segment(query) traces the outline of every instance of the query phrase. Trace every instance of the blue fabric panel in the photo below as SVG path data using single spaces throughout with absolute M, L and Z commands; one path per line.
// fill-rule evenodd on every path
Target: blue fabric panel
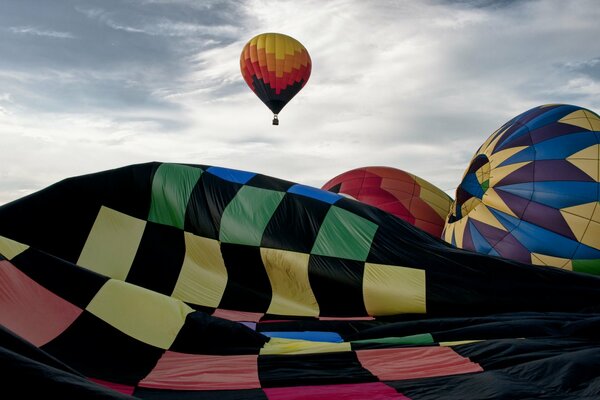
M 584 260 L 595 259 L 600 259 L 600 250 L 591 247 L 583 244 L 580 244 L 579 248 L 576 251 L 574 257 L 573 255 L 573 259 L 580 259 Z
M 339 343 L 343 342 L 343 338 L 339 334 L 335 332 L 319 331 L 275 331 L 271 332 L 259 332 L 269 337 L 296 339 L 319 342 L 326 342 Z
M 503 161 L 499 166 L 499 167 L 513 164 L 521 162 L 530 161 L 537 159 L 536 150 L 533 146 L 529 146 L 517 153 Z
M 598 201 L 598 191 L 600 188 L 600 184 L 596 182 L 558 181 L 544 181 L 542 182 L 530 182 L 501 186 L 495 188 L 518 196 L 527 199 L 531 196 L 531 200 L 553 208 L 560 209 L 576 205 Z
M 296 184 L 289 188 L 288 191 L 289 193 L 293 193 L 316 199 L 331 204 L 333 204 L 342 198 L 342 196 L 336 193 L 331 192 L 321 189 L 304 185 Z
M 541 127 L 557 121 L 569 114 L 579 109 L 580 108 L 570 105 L 562 105 L 553 109 L 550 109 L 539 116 L 533 119 L 525 125 L 531 130 L 537 129 Z
M 525 183 L 520 183 L 501 186 L 495 186 L 494 189 L 501 190 L 519 197 L 529 200 L 532 198 L 532 193 L 534 189 L 534 182 L 523 182 Z
M 511 144 L 511 142 L 525 135 L 528 135 L 530 131 L 529 130 L 526 126 L 523 126 L 517 129 L 507 137 L 502 139 L 501 140 L 497 147 L 496 146 L 495 152 L 508 148 L 513 147 L 509 145 Z
M 463 189 L 473 196 L 482 199 L 484 192 L 478 180 L 476 175 L 473 173 L 468 173 L 465 177 L 461 185 Z
M 540 253 L 552 256 L 564 258 L 571 258 L 577 248 L 579 243 L 563 236 L 552 232 L 533 224 L 521 220 L 516 228 L 510 231 L 511 235 L 517 239 L 521 244 L 532 252 Z
M 489 210 L 506 229 L 509 233 L 513 230 L 518 227 L 521 222 L 521 220 L 510 215 L 492 208 L 488 208 Z
M 559 209 L 576 205 L 598 201 L 598 192 L 600 184 L 596 182 L 558 181 L 545 181 L 535 183 L 534 191 L 532 200 L 545 205 Z M 507 189 L 504 186 L 503 190 Z
M 211 167 L 207 169 L 207 173 L 208 172 L 225 180 L 232 182 L 243 184 L 247 182 L 256 175 L 256 173 L 244 171 L 225 168 L 219 167 Z
M 598 143 L 598 139 L 588 131 L 583 131 L 583 132 L 566 135 L 561 136 L 544 141 L 533 146 L 535 149 L 535 160 L 564 159 L 581 150 Z
M 480 253 L 487 254 L 492 250 L 492 246 L 488 242 L 481 234 L 471 222 L 470 225 L 470 230 L 472 241 L 475 247 L 475 250 Z

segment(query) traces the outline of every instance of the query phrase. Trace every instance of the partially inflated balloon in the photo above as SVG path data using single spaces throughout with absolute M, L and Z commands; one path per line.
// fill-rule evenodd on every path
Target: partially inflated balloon
M 263 33 L 252 38 L 243 48 L 240 58 L 240 67 L 242 75 L 247 84 L 260 99 L 274 114 L 273 124 L 278 125 L 278 114 L 283 108 L 304 86 L 310 77 L 312 62 L 307 50 L 300 42 L 289 36 L 278 33 Z
M 512 119 L 491 135 L 474 156 L 457 190 L 455 203 L 445 227 L 444 239 L 458 247 L 528 263 L 552 266 L 600 275 L 600 117 L 591 111 L 574 105 L 554 104 L 536 107 Z
M 329 181 L 321 188 L 350 197 L 388 212 L 439 238 L 444 227 L 445 219 L 449 212 L 452 200 L 445 192 L 419 177 L 396 168 L 379 166 L 373 166 L 354 169 L 343 173 Z

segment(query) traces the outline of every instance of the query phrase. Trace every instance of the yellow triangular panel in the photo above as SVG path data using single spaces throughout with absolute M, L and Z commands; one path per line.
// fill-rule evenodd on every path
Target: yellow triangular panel
M 442 239 L 449 243 L 452 243 L 452 234 L 454 231 L 454 224 L 449 224 L 447 220 L 446 219 L 446 224 L 444 227 L 444 231 L 442 234 Z
M 483 201 L 485 205 L 494 209 L 508 214 L 514 217 L 518 217 L 517 216 L 502 199 L 501 199 L 493 188 L 489 188 L 486 192 L 483 197 Z
M 599 222 L 600 222 L 600 202 L 597 202 L 593 214 L 591 219 L 594 221 Z
M 584 110 L 584 114 L 586 115 L 589 120 L 593 130 L 596 131 L 600 131 L 600 117 L 597 115 L 587 110 Z
M 568 270 L 572 270 L 572 262 L 570 259 L 560 258 L 537 253 L 531 253 L 531 262 L 533 265 L 550 266 Z
M 586 245 L 600 250 L 600 223 L 592 221 L 591 220 L 588 227 L 586 230 L 581 242 Z
M 561 210 L 561 214 L 562 214 L 565 221 L 569 226 L 571 230 L 579 242 L 581 241 L 587 229 L 590 222 L 589 218 L 587 218 L 568 213 Z
M 595 144 L 580 151 L 568 157 L 567 160 L 581 170 L 597 181 L 600 181 L 600 144 Z
M 513 164 L 508 165 L 503 167 L 494 168 L 490 173 L 489 182 L 489 187 L 493 187 L 504 178 L 508 175 L 512 173 L 526 165 L 531 163 L 531 161 L 524 161 L 526 162 L 521 162 Z
M 478 204 L 469 215 L 469 217 L 499 229 L 506 231 L 506 228 L 498 221 L 496 217 L 492 214 L 487 206 L 483 204 Z
M 558 121 L 562 123 L 573 125 L 583 128 L 587 130 L 592 130 L 591 124 L 584 111 L 580 109 L 567 115 Z
M 2 236 L 0 236 L 0 254 L 7 259 L 10 260 L 16 256 L 29 248 L 29 246 L 23 244 Z
M 481 203 L 480 199 L 475 197 L 471 197 L 461 205 L 461 213 L 463 216 L 467 216 L 477 205 Z
M 529 146 L 518 146 L 520 147 L 509 148 L 498 152 L 490 156 L 488 155 L 491 169 L 495 168 L 507 159 L 523 150 Z
M 591 202 L 561 209 L 562 214 L 567 213 L 582 217 L 588 219 L 593 219 L 594 212 L 596 211 L 599 202 Z
M 597 144 L 590 146 L 579 151 L 575 153 L 568 157 L 567 156 L 567 160 L 578 159 L 596 160 L 599 158 L 600 150 L 600 144 Z
M 456 247 L 461 248 L 463 247 L 463 238 L 466 225 L 468 218 L 465 217 L 451 224 L 454 230 L 455 239 L 456 243 Z

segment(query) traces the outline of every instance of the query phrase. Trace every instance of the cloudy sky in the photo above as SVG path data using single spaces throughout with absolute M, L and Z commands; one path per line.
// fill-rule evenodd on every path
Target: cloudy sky
M 247 170 L 318 187 L 336 175 L 354 168 L 377 165 L 392 166 L 420 176 L 453 196 L 468 162 L 481 143 L 504 122 L 536 105 L 568 102 L 600 113 L 600 6 L 597 0 L 492 1 L 390 0 L 297 0 L 289 1 L 245 0 L 216 1 L 184 0 L 0 0 L 0 204 L 15 200 L 65 178 L 150 161 L 197 163 Z M 280 126 L 271 126 L 272 114 L 245 84 L 239 70 L 239 53 L 250 38 L 262 32 L 283 32 L 304 43 L 313 61 L 312 75 L 304 88 L 280 113 Z

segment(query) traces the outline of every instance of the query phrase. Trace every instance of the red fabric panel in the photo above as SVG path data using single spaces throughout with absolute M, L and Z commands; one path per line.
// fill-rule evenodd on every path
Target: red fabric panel
M 458 374 L 484 371 L 479 365 L 459 355 L 449 347 L 429 346 L 425 347 L 363 350 L 356 351 L 359 360 L 363 367 L 382 380 L 401 380 Z
M 155 367 L 138 385 L 140 387 L 179 390 L 229 390 L 260 388 L 258 373 L 257 355 L 238 355 L 226 356 L 190 354 L 167 351 L 163 355 Z
M 399 393 L 394 389 L 381 382 L 373 383 L 347 384 L 311 386 L 283 387 L 284 388 L 267 388 L 263 389 L 269 400 L 362 400 L 366 399 L 371 400 L 410 400 L 409 398 Z
M 239 311 L 222 309 L 217 309 L 213 312 L 212 316 L 237 322 L 259 322 L 264 315 L 263 313 L 259 313 Z
M 40 285 L 18 269 L 13 264 L 3 259 L 0 263 L 0 323 L 26 340 L 39 347 L 49 342 L 60 334 L 76 320 L 83 310 L 68 302 Z

